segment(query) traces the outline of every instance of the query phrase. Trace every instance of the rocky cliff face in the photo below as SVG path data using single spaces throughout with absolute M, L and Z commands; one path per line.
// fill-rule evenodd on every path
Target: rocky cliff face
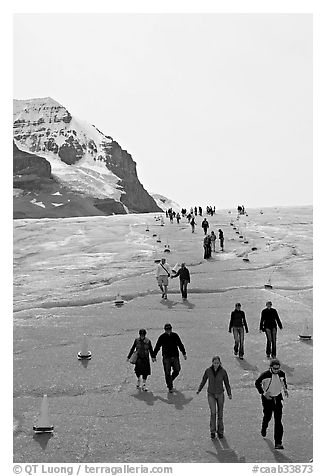
M 51 178 L 51 166 L 49 162 L 45 159 L 34 154 L 32 154 L 22 151 L 13 142 L 13 168 L 14 180 L 20 178 L 27 178 L 30 174 L 40 178 Z
M 62 106 L 50 98 L 35 99 L 14 101 L 14 174 L 24 176 L 43 173 L 42 177 L 54 180 L 57 184 L 92 202 L 96 208 L 105 214 L 136 212 L 134 213 L 162 211 L 140 182 L 137 175 L 136 164 L 129 153 L 122 149 L 120 145 L 109 136 L 106 136 L 95 127 L 74 117 Z M 33 159 L 26 154 L 34 154 Z M 22 180 L 19 185 L 22 189 Z M 23 174 L 18 173 L 23 170 Z

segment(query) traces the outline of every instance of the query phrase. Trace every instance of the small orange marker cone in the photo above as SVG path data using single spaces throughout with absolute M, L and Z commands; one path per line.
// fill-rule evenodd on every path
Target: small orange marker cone
M 302 331 L 299 335 L 299 338 L 303 340 L 309 340 L 312 338 L 312 334 L 309 326 L 308 323 L 307 319 L 305 319 Z
M 121 298 L 120 293 L 118 293 L 115 301 L 114 302 L 117 307 L 121 307 L 124 303 L 124 300 Z
M 172 273 L 175 274 L 177 273 L 180 267 L 179 263 L 177 262 L 173 268 L 172 269 Z
M 47 395 L 44 395 L 43 398 L 41 406 L 41 412 L 36 425 L 33 426 L 33 429 L 36 434 L 43 433 L 53 433 L 54 430 L 54 426 L 50 424 L 49 416 L 48 405 Z
M 267 284 L 264 285 L 265 289 L 272 289 L 273 287 L 271 283 L 271 277 L 269 277 Z
M 248 262 L 250 261 L 248 256 L 248 252 L 245 252 L 243 259 L 243 261 Z
M 82 347 L 80 352 L 77 353 L 78 360 L 90 360 L 91 358 L 91 353 L 88 349 L 87 340 L 87 335 L 85 334 L 84 333 L 83 338 Z

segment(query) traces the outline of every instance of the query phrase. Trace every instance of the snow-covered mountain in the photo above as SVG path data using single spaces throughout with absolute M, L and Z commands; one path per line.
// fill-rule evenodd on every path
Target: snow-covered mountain
M 180 207 L 180 205 L 164 196 L 159 194 L 155 194 L 151 193 L 151 195 L 154 199 L 158 206 L 164 211 L 165 211 L 171 208 L 176 212 L 180 211 L 182 207 Z
M 129 153 L 122 149 L 120 145 L 109 136 L 102 133 L 94 126 L 71 115 L 67 109 L 51 98 L 37 98 L 25 100 L 14 100 L 13 122 L 13 131 L 15 145 L 14 152 L 14 186 L 30 192 L 44 191 L 38 178 L 35 191 L 33 188 L 33 177 L 37 174 L 36 157 L 43 158 L 50 164 L 51 178 L 61 190 L 66 190 L 78 197 L 85 199 L 98 210 L 105 214 L 135 212 L 139 213 L 161 211 L 154 200 L 143 187 L 138 178 L 136 168 L 136 164 Z M 32 158 L 27 159 L 21 152 L 29 153 L 34 155 L 32 173 L 28 168 Z M 45 209 L 42 214 L 47 217 Z M 49 208 L 49 216 L 52 216 Z

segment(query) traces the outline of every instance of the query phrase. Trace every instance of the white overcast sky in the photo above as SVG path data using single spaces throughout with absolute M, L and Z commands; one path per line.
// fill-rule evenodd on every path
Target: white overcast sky
M 248 207 L 312 204 L 312 14 L 224 14 L 220 13 L 142 14 L 90 14 L 15 14 L 14 24 L 14 98 L 19 99 L 50 96 L 68 109 L 70 113 L 95 125 L 106 135 L 110 135 L 136 160 L 139 179 L 148 191 L 165 195 L 181 205 L 210 204 L 223 208 L 243 204 Z

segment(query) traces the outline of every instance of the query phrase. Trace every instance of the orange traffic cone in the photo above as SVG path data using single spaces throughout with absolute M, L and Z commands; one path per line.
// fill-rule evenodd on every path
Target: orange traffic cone
M 115 301 L 114 302 L 116 306 L 116 307 L 120 307 L 124 304 L 124 300 L 121 298 L 120 293 L 118 293 Z
M 248 262 L 250 261 L 248 256 L 248 252 L 245 252 L 243 259 L 243 261 Z
M 312 337 L 312 335 L 310 327 L 308 324 L 308 323 L 307 319 L 305 319 L 301 333 L 299 335 L 300 339 L 306 340 L 310 340 Z
M 174 267 L 172 269 L 172 273 L 175 274 L 177 273 L 180 267 L 180 266 L 177 262 Z
M 271 283 L 271 275 L 268 279 L 268 280 L 267 284 L 264 285 L 265 289 L 272 289 L 273 287 Z
M 91 358 L 91 353 L 88 349 L 87 340 L 87 335 L 85 334 L 84 333 L 83 338 L 82 347 L 80 352 L 78 352 L 77 356 L 79 360 L 90 360 Z
M 41 412 L 36 425 L 32 426 L 35 433 L 53 433 L 54 427 L 54 426 L 50 424 L 49 416 L 48 405 L 47 395 L 44 395 L 43 398 L 41 406 Z

